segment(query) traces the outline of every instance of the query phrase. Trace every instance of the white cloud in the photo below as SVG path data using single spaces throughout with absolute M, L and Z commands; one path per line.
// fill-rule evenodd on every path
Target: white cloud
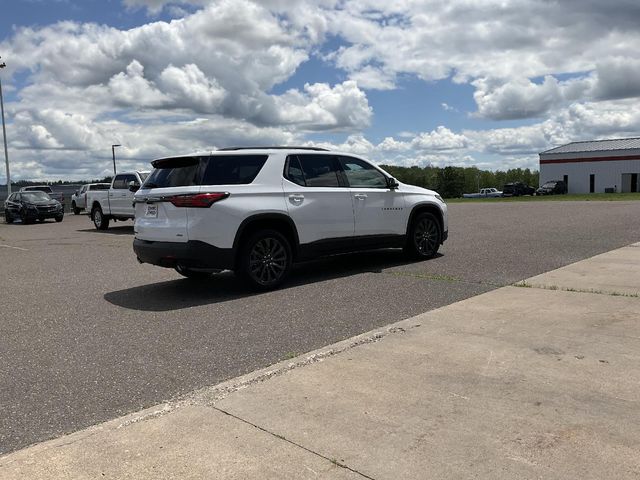
M 7 104 L 10 146 L 18 175 L 35 171 L 44 176 L 72 170 L 77 177 L 96 169 L 96 159 L 108 159 L 109 144 L 123 143 L 120 153 L 127 166 L 178 151 L 248 143 L 306 143 L 311 131 L 347 137 L 335 146 L 387 162 L 412 164 L 519 165 L 537 166 L 537 152 L 576 139 L 637 135 L 640 130 L 640 54 L 638 50 L 640 5 L 631 0 L 617 0 L 606 3 L 590 0 L 554 2 L 515 0 L 452 1 L 424 0 L 122 0 L 129 9 L 144 8 L 151 15 L 173 11 L 178 18 L 170 22 L 156 21 L 128 30 L 87 23 L 63 22 L 43 27 L 18 28 L 0 44 L 0 52 L 12 61 L 2 75 L 28 76 Z M 426 132 L 418 123 L 408 132 L 380 131 L 369 97 L 391 93 L 406 76 L 425 80 L 425 91 L 435 81 L 464 83 L 474 87 L 475 119 L 486 129 L 444 126 Z M 339 80 L 308 77 L 302 87 L 281 89 L 310 58 L 336 66 Z M 500 129 L 502 119 L 517 125 L 525 118 L 527 125 Z M 436 104 L 448 112 L 461 113 L 436 98 Z M 372 125 L 376 128 L 376 142 L 363 132 Z M 8 93 L 17 87 L 10 80 L 4 85 Z M 454 104 L 467 111 L 464 98 Z M 109 172 L 109 162 L 98 170 Z
M 144 67 L 134 59 L 126 68 L 126 72 L 122 72 L 115 75 L 109 80 L 108 86 L 111 95 L 115 102 L 119 103 L 125 106 L 148 107 L 160 107 L 168 103 L 168 98 L 160 91 L 148 80 L 144 78 Z
M 468 141 L 464 135 L 456 134 L 444 126 L 439 126 L 436 130 L 421 134 L 412 140 L 412 147 L 418 150 L 427 150 L 436 151 L 457 150 L 466 148 Z

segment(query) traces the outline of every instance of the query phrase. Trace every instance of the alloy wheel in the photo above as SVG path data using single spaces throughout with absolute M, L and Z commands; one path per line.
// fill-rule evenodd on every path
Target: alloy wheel
M 434 220 L 430 218 L 422 218 L 417 224 L 414 230 L 414 241 L 416 248 L 420 255 L 425 256 L 433 255 L 433 253 L 437 251 L 440 239 L 439 238 L 439 230 L 438 226 Z
M 279 239 L 271 237 L 265 237 L 256 242 L 251 249 L 249 256 L 249 272 L 254 281 L 262 285 L 269 285 L 278 282 L 286 271 L 288 266 L 288 254 L 286 249 Z

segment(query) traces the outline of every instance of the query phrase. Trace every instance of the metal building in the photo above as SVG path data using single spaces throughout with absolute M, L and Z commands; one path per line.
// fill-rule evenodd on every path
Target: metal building
M 563 180 L 568 185 L 568 193 L 600 193 L 612 191 L 621 192 L 640 192 L 638 181 L 640 170 L 640 138 L 619 139 L 575 142 L 548 150 L 539 154 L 540 160 L 540 184 L 552 180 Z

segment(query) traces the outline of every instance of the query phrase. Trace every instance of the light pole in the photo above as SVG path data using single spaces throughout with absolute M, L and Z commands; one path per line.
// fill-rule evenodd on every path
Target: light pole
M 0 108 L 2 119 L 2 124 L 4 144 L 4 149 L 6 165 L 7 191 L 7 196 L 11 195 L 11 186 L 10 173 L 6 134 L 5 121 L 4 109 L 2 91 L 2 85 L 0 79 Z M 5 68 L 6 65 L 3 61 L 0 65 L 0 69 Z
M 116 168 L 115 151 L 115 147 L 119 147 L 122 145 L 116 144 L 115 144 L 111 146 L 112 150 L 113 165 L 114 173 L 114 177 L 116 174 Z

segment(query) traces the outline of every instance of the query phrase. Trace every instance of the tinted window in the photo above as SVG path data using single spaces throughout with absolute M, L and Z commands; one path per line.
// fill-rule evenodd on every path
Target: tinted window
M 288 159 L 287 171 L 285 173 L 285 177 L 292 182 L 297 184 L 301 186 L 306 186 L 305 180 L 299 160 L 297 156 L 290 156 Z
M 336 156 L 313 154 L 315 155 L 299 155 L 298 158 L 307 187 L 336 187 L 340 186 L 338 178 L 338 166 Z
M 340 157 L 340 162 L 349 183 L 349 187 L 386 188 L 387 188 L 387 181 L 385 176 L 379 171 L 371 165 L 361 160 L 349 157 Z
M 268 155 L 211 155 L 213 156 L 203 158 L 203 163 L 206 165 L 201 183 L 203 185 L 221 185 L 250 184 L 256 177 L 264 165 L 267 159 Z
M 200 161 L 199 157 L 179 157 L 181 158 L 165 159 L 153 162 L 155 169 L 147 178 L 144 184 L 144 188 L 161 188 L 198 185 L 197 179 L 199 170 Z
M 98 184 L 96 185 L 91 185 L 87 188 L 90 190 L 108 190 L 110 186 L 109 184 Z
M 114 180 L 113 185 L 113 189 L 124 189 L 128 188 L 125 181 L 126 176 L 124 175 L 117 175 Z
M 267 155 L 213 155 L 204 157 L 182 157 L 159 160 L 152 163 L 155 169 L 144 183 L 144 188 L 157 188 L 199 185 L 228 185 L 249 184 L 254 180 L 264 165 L 268 157 Z

